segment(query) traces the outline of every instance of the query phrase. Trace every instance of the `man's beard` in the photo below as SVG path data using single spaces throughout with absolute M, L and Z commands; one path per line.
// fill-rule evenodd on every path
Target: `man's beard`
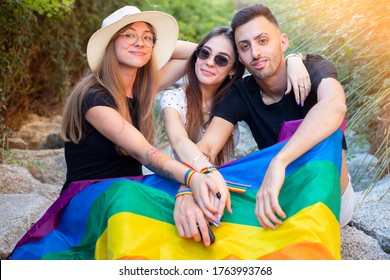
M 257 79 L 263 80 L 267 79 L 272 76 L 273 72 L 272 66 L 271 68 L 258 70 L 251 69 L 250 71 L 248 70 L 252 75 L 253 76 Z
M 267 66 L 269 67 L 258 70 L 251 68 L 247 67 L 248 71 L 257 79 L 263 80 L 267 79 L 273 75 L 274 71 L 273 67 L 270 62 L 271 62 L 270 58 L 267 62 Z

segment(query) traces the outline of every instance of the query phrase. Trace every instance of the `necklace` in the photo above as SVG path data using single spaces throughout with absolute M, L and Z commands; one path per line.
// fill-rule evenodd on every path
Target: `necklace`
M 205 115 L 210 115 L 211 113 L 211 106 L 207 106 L 207 105 L 203 107 L 202 110 L 202 114 Z
M 210 115 L 211 113 L 212 103 L 212 99 L 207 99 L 209 100 L 203 100 L 202 105 L 202 111 L 203 115 Z

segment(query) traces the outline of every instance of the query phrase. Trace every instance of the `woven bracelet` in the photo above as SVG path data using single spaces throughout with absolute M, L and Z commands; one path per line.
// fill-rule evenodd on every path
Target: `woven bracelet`
M 176 200 L 179 196 L 186 195 L 192 195 L 192 191 L 189 189 L 186 189 L 182 190 L 178 191 L 178 192 L 175 197 Z
M 202 174 L 207 174 L 217 170 L 216 166 L 209 166 L 211 167 L 206 167 L 201 169 L 199 172 Z
M 191 169 L 189 169 L 186 173 L 184 177 L 184 182 L 186 186 L 190 187 L 190 181 L 192 177 L 195 173 L 195 171 Z

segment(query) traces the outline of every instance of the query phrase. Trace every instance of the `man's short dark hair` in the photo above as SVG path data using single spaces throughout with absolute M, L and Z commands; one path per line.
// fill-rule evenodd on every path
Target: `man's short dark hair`
M 261 4 L 254 4 L 245 7 L 241 9 L 234 15 L 231 23 L 231 27 L 234 33 L 236 29 L 237 28 L 242 25 L 257 17 L 262 16 L 272 23 L 280 29 L 277 20 L 269 8 Z

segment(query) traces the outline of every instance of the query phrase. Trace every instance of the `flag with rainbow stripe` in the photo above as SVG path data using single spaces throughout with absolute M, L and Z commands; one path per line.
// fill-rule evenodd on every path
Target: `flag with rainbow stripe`
M 161 260 L 269 259 L 340 259 L 340 229 L 339 224 L 340 196 L 341 141 L 343 133 L 338 130 L 288 166 L 285 181 L 279 196 L 279 202 L 287 217 L 275 231 L 265 230 L 261 227 L 254 213 L 257 192 L 270 161 L 286 142 L 282 142 L 219 167 L 231 190 L 233 214 L 225 213 L 220 227 L 211 226 L 216 239 L 214 244 L 206 248 L 201 242 L 179 237 L 174 224 L 173 212 L 178 184 L 156 175 L 149 175 L 139 177 L 84 181 L 72 183 L 30 230 L 19 241 L 9 259 L 142 259 Z

